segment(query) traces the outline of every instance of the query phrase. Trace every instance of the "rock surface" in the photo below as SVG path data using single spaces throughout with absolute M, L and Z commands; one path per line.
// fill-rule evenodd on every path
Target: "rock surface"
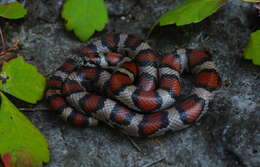
M 48 111 L 41 111 L 25 113 L 47 138 L 51 155 L 51 160 L 45 167 L 85 167 L 89 166 L 138 167 L 155 167 L 164 166 L 185 167 L 189 166 L 198 167 L 202 166 L 217 167 L 260 167 L 260 68 L 242 58 L 243 49 L 246 45 L 250 32 L 259 29 L 259 19 L 251 4 L 238 1 L 230 1 L 216 13 L 200 23 L 181 27 L 171 26 L 156 28 L 147 40 L 160 52 L 170 51 L 178 47 L 186 47 L 202 49 L 212 54 L 223 79 L 223 87 L 216 95 L 209 108 L 209 112 L 196 124 L 190 128 L 177 133 L 169 133 L 164 136 L 152 139 L 132 139 L 122 135 L 116 130 L 104 125 L 92 128 L 78 128 L 67 125 L 53 113 Z M 72 34 L 64 29 L 63 21 L 60 16 L 63 0 L 28 0 L 26 4 L 29 13 L 25 19 L 18 21 L 9 21 L 3 26 L 8 42 L 11 43 L 15 40 L 20 40 L 21 48 L 18 55 L 25 57 L 27 61 L 37 66 L 40 72 L 46 76 L 59 66 L 70 55 L 70 51 L 83 45 Z M 132 33 L 145 38 L 149 29 L 162 13 L 174 7 L 182 1 L 178 0 L 111 0 L 106 2 L 110 16 L 110 20 L 105 30 L 94 35 L 97 37 L 108 32 L 123 32 Z M 34 108 L 46 107 L 46 103 L 42 102 Z M 134 144 L 138 145 L 138 148 Z

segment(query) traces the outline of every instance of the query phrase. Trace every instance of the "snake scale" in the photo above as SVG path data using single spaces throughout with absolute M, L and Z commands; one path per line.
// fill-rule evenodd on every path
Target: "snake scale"
M 96 126 L 100 120 L 113 127 L 117 127 L 124 133 L 131 136 L 148 137 L 161 135 L 168 131 L 176 131 L 187 127 L 192 123 L 197 120 L 206 112 L 209 101 L 213 98 L 214 92 L 221 86 L 221 79 L 211 58 L 203 52 L 197 50 L 183 49 L 179 49 L 170 53 L 166 53 L 162 55 L 160 60 L 153 49 L 143 40 L 135 36 L 126 34 L 109 34 L 101 38 L 93 41 L 82 48 L 65 61 L 63 65 L 56 70 L 48 80 L 48 88 L 46 94 L 50 108 L 61 116 L 64 120 L 76 125 Z M 180 77 L 183 71 L 189 71 L 194 77 L 193 87 L 190 94 L 184 98 L 179 98 L 181 90 Z

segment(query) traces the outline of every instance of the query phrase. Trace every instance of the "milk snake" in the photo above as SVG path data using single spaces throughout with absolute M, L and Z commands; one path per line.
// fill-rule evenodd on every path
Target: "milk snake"
M 92 126 L 97 125 L 99 121 L 104 122 L 113 127 L 117 127 L 124 133 L 131 136 L 149 137 L 164 134 L 167 130 L 176 131 L 187 127 L 192 123 L 197 120 L 206 112 L 209 100 L 213 98 L 214 92 L 221 86 L 221 80 L 214 64 L 209 56 L 203 52 L 197 50 L 181 49 L 163 55 L 159 62 L 158 57 L 148 43 L 139 38 L 132 35 L 124 34 L 109 34 L 104 37 L 93 41 L 78 51 L 73 53 L 72 57 L 67 59 L 63 65 L 56 70 L 48 80 L 48 88 L 46 93 L 49 105 L 52 110 L 57 112 L 63 119 L 73 124 Z M 180 75 L 184 70 L 190 72 L 194 77 L 193 87 L 189 97 L 179 99 L 181 88 L 180 79 Z

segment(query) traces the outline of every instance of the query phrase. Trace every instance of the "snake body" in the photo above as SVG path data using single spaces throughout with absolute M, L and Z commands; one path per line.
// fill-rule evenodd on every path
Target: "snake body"
M 124 133 L 131 136 L 149 137 L 161 135 L 170 130 L 175 131 L 188 127 L 192 123 L 200 118 L 207 110 L 208 102 L 213 98 L 214 92 L 221 86 L 221 80 L 214 63 L 206 53 L 197 50 L 179 49 L 171 53 L 167 53 L 163 54 L 161 60 L 157 61 L 158 57 L 148 43 L 137 37 L 126 34 L 109 34 L 88 44 L 78 52 L 66 60 L 64 64 L 56 70 L 48 80 L 48 88 L 46 94 L 50 108 L 55 111 L 65 120 L 73 124 L 92 126 L 97 125 L 99 121 L 104 122 L 113 127 L 117 127 Z M 181 90 L 180 75 L 184 70 L 190 72 L 194 77 L 194 82 L 192 90 L 189 96 L 181 99 L 179 98 Z

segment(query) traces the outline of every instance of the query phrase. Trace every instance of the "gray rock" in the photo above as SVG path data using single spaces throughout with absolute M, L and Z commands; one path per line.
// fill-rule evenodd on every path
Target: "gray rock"
M 210 105 L 208 113 L 198 123 L 187 129 L 176 133 L 169 133 L 164 136 L 152 139 L 131 139 L 121 134 L 116 130 L 104 125 L 92 128 L 77 128 L 66 124 L 49 111 L 40 111 L 26 114 L 48 139 L 51 156 L 51 160 L 45 167 L 67 167 L 108 166 L 118 167 L 125 166 L 133 167 L 146 166 L 167 166 L 184 167 L 191 166 L 198 167 L 202 166 L 217 167 L 256 167 L 260 166 L 260 133 L 259 129 L 260 91 L 260 67 L 255 66 L 250 62 L 242 58 L 243 49 L 249 38 L 249 34 L 257 28 L 259 21 L 257 17 L 257 12 L 253 9 L 251 4 L 238 1 L 230 1 L 216 13 L 199 23 L 180 27 L 172 26 L 163 27 L 155 29 L 148 40 L 160 53 L 180 47 L 187 47 L 205 50 L 211 54 L 221 74 L 223 81 L 223 88 L 217 93 L 215 98 Z M 30 0 L 26 3 L 29 12 L 27 17 L 21 21 L 11 21 L 5 24 L 4 28 L 9 44 L 16 40 L 20 40 L 21 48 L 18 55 L 25 57 L 27 61 L 37 66 L 40 72 L 46 76 L 58 67 L 70 54 L 71 50 L 84 45 L 75 38 L 72 34 L 64 29 L 63 21 L 60 16 L 63 0 L 56 1 Z M 105 30 L 95 35 L 97 37 L 106 32 L 123 32 L 132 33 L 144 37 L 149 29 L 162 13 L 174 7 L 182 1 L 167 0 L 163 1 L 152 0 L 130 1 L 115 0 L 106 1 L 110 15 L 110 21 Z M 34 108 L 46 107 L 46 103 L 42 102 Z M 138 144 L 138 150 L 132 143 Z

